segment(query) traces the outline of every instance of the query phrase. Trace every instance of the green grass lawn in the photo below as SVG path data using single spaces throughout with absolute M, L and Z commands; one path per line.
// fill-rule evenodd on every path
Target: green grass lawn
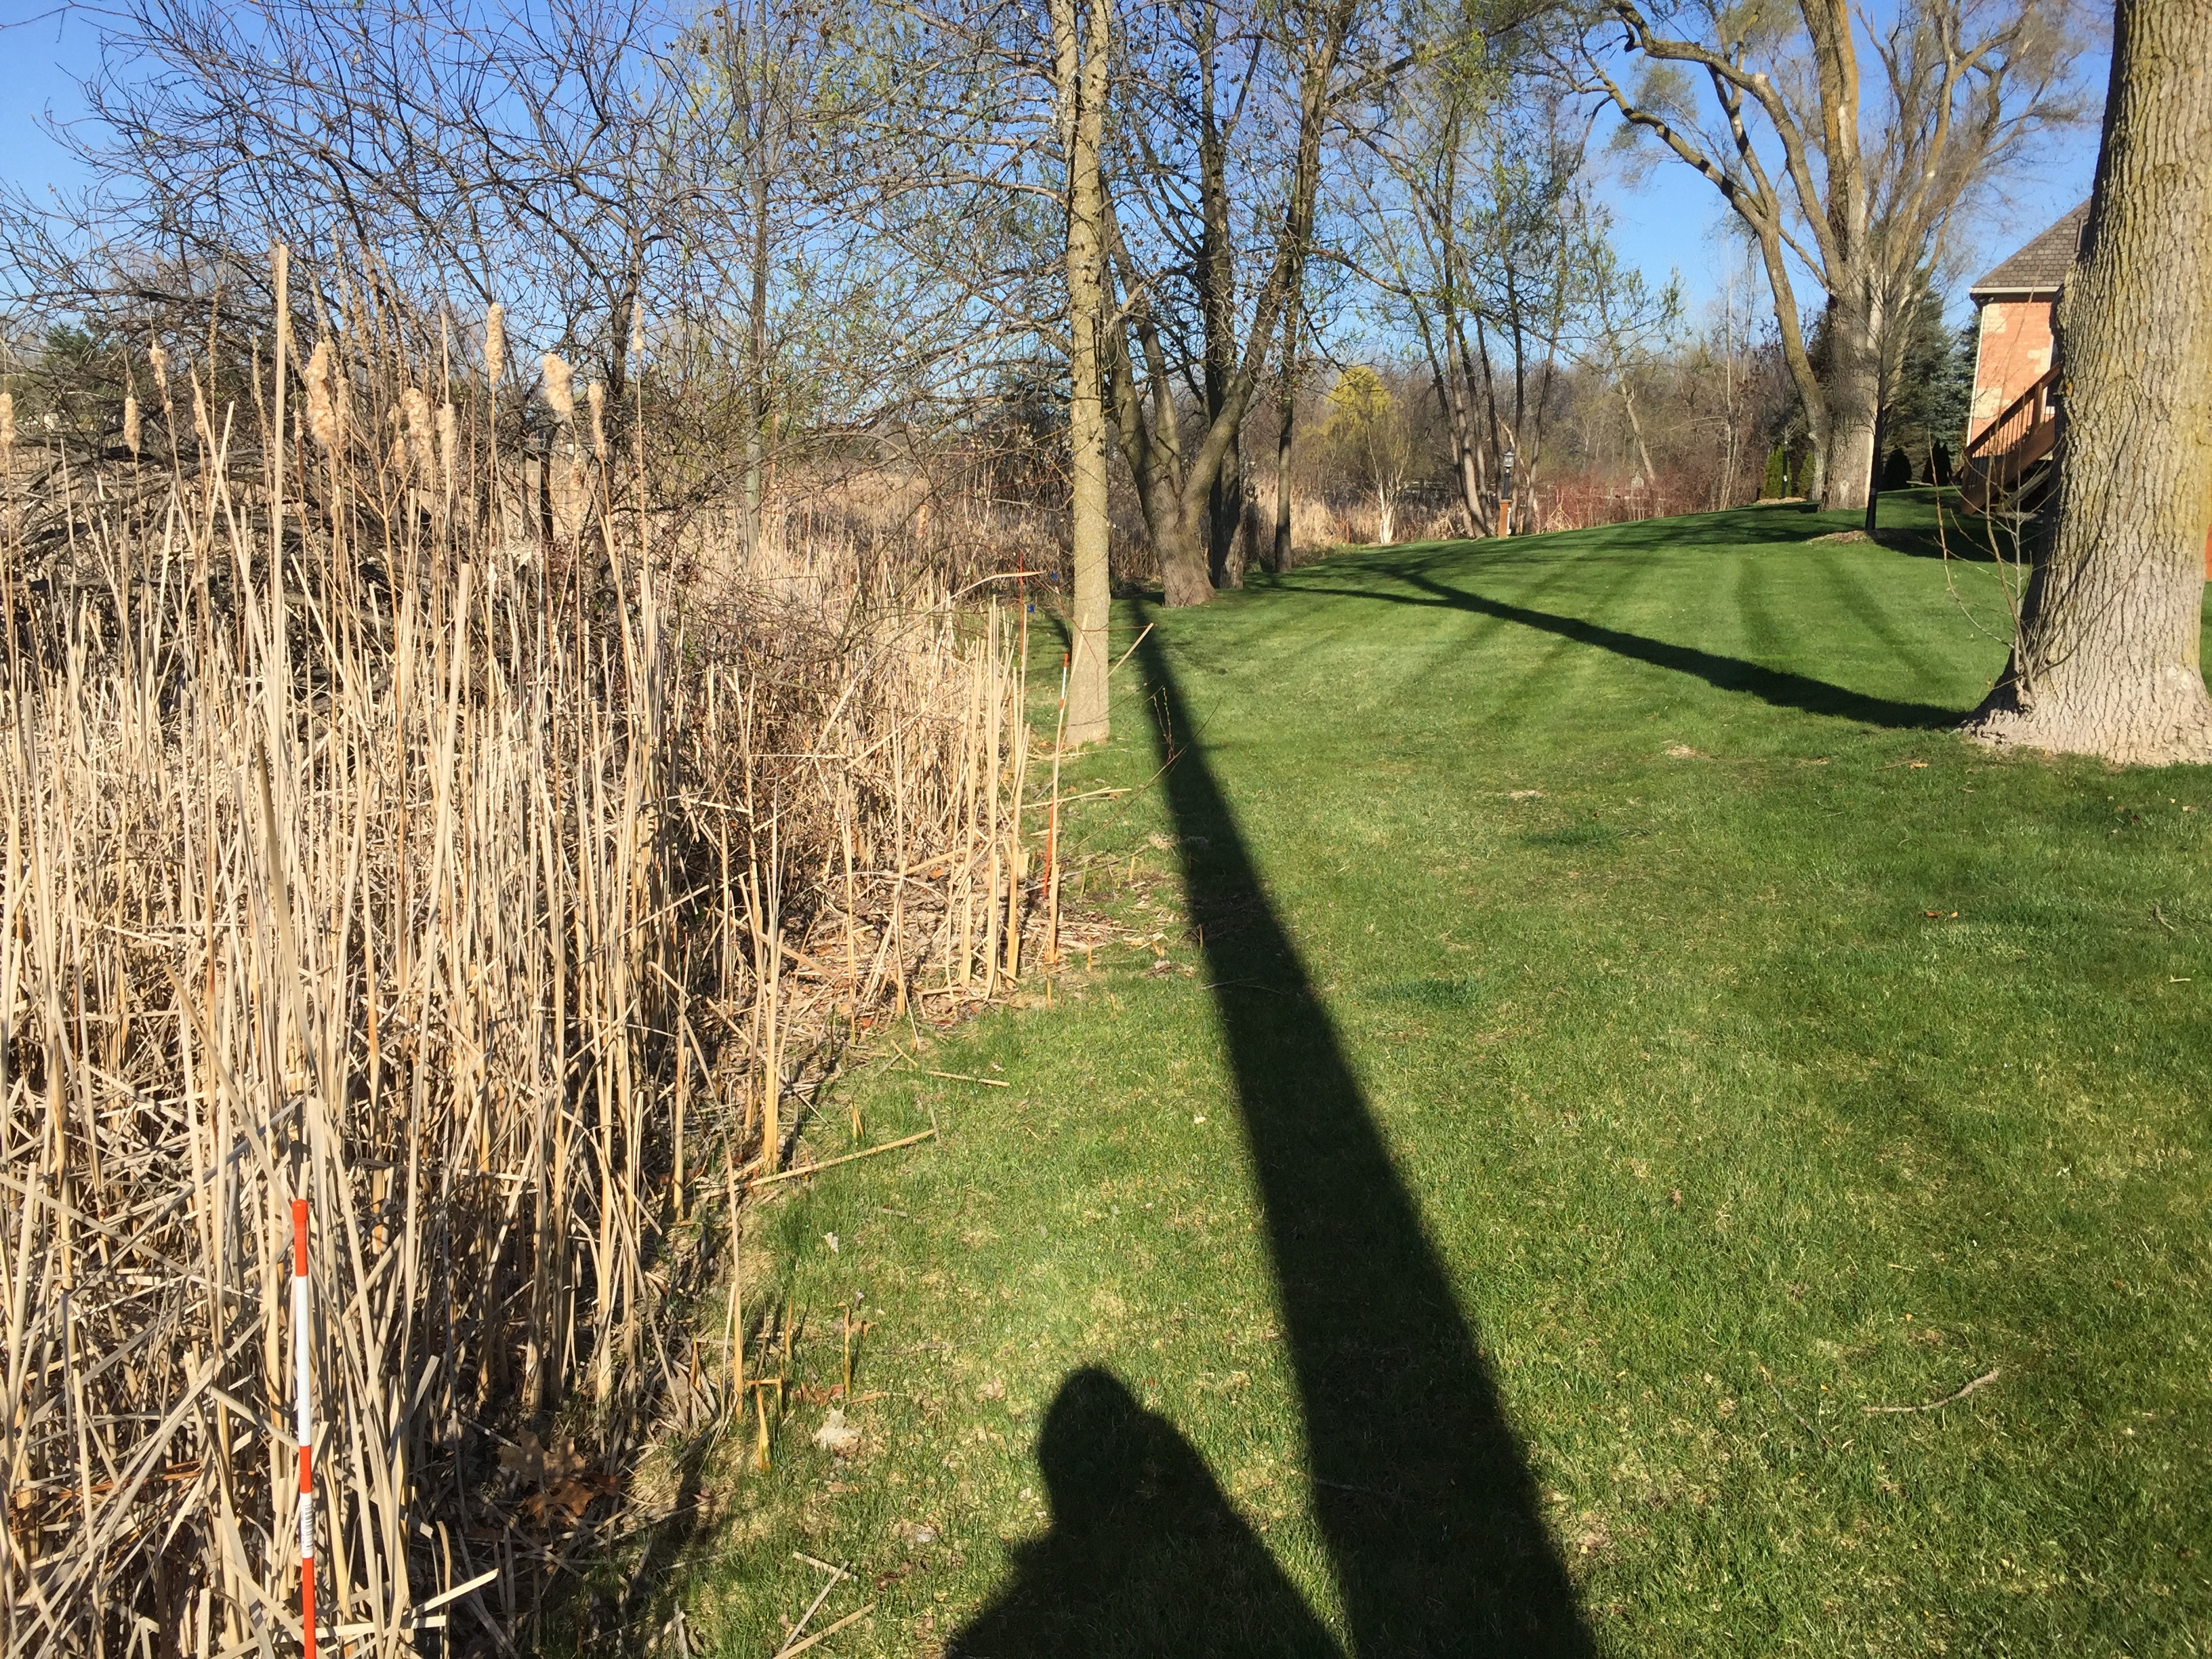
M 1130 607 L 1116 637 L 1157 627 L 1116 678 L 1115 739 L 1068 787 L 1131 790 L 1074 810 L 1093 970 L 863 1073 L 809 1135 L 821 1156 L 847 1150 L 853 1101 L 874 1140 L 939 1122 L 942 1140 L 832 1171 L 756 1208 L 749 1296 L 804 1308 L 797 1370 L 817 1388 L 838 1378 L 837 1309 L 859 1302 L 858 1451 L 842 1460 L 809 1443 L 824 1406 L 794 1407 L 763 1477 L 735 1440 L 696 1450 L 702 1509 L 647 1622 L 683 1606 L 692 1652 L 766 1656 L 826 1580 L 793 1552 L 851 1566 L 808 1629 L 873 1605 L 815 1652 L 865 1654 L 2198 1654 L 2212 1647 L 2212 1327 L 2207 1323 L 2212 778 L 1980 752 L 1945 729 L 1980 697 L 2003 654 L 1948 595 L 1946 566 L 1909 550 L 1809 540 L 1847 521 L 1769 507 L 1583 533 L 1342 555 L 1190 613 Z M 1951 570 L 1981 615 L 1998 609 L 1986 568 Z

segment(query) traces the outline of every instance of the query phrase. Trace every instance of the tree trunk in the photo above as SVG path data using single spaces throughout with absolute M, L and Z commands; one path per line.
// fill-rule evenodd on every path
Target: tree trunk
M 762 114 L 753 171 L 752 218 L 749 272 L 747 424 L 744 484 L 743 541 L 748 558 L 758 556 L 764 502 L 763 460 L 769 410 L 767 381 L 770 192 L 768 174 L 766 113 Z
M 1179 493 L 1164 487 L 1161 489 L 1152 522 L 1152 538 L 1161 566 L 1164 602 L 1171 608 L 1206 604 L 1213 591 L 1206 549 L 1197 532 L 1199 528 Z
M 1220 419 L 1226 407 L 1240 355 L 1236 337 L 1236 278 L 1226 173 L 1229 134 L 1222 130 L 1216 106 L 1214 47 L 1218 15 L 1210 0 L 1203 8 L 1198 55 L 1200 86 L 1199 155 L 1203 230 L 1196 272 L 1204 343 L 1203 372 L 1206 416 L 1209 427 Z M 1230 449 L 1206 494 L 1208 577 L 1214 589 L 1242 587 L 1242 568 L 1236 557 L 1235 538 L 1241 521 L 1243 490 L 1241 447 L 1235 437 L 1242 421 L 1232 431 Z
M 1872 476 L 1879 398 L 1878 360 L 1873 319 L 1860 309 L 1832 301 L 1828 310 L 1829 374 L 1824 388 L 1827 417 L 1826 441 L 1819 446 L 1826 466 L 1820 503 L 1823 511 L 1863 511 Z
M 1652 462 L 1632 391 L 1625 372 L 1616 368 L 1617 387 L 1622 398 L 1638 453 L 1641 462 L 1643 480 L 1648 484 L 1655 483 L 1656 470 Z
M 1150 539 L 1160 567 L 1164 603 L 1172 607 L 1203 605 L 1212 594 L 1206 547 L 1198 532 L 1210 478 L 1194 483 L 1182 464 L 1180 430 L 1168 360 L 1153 319 L 1141 311 L 1130 323 L 1146 359 L 1151 420 L 1124 344 L 1109 339 L 1114 398 L 1121 447 L 1134 478 Z
M 1106 304 L 1106 252 L 1101 142 L 1109 57 L 1110 0 L 1088 0 L 1088 39 L 1079 38 L 1073 0 L 1056 0 L 1053 11 L 1058 93 L 1063 106 L 1060 126 L 1069 178 L 1066 270 L 1069 299 L 1071 394 L 1070 416 L 1071 528 L 1073 587 L 1066 740 L 1076 747 L 1104 741 L 1109 735 L 1107 634 L 1110 611 L 1108 443 L 1102 340 Z
M 1864 507 L 1863 532 L 1870 540 L 1877 537 L 1882 448 L 1887 437 L 1887 407 L 1878 399 L 1872 445 L 1872 459 Z
M 1245 490 L 1240 428 L 1208 498 L 1209 576 L 1216 589 L 1237 589 L 1243 586 L 1243 562 L 1237 540 L 1243 522 Z
M 1294 279 L 1284 307 L 1282 378 L 1278 397 L 1279 425 L 1273 568 L 1278 574 L 1291 568 L 1292 555 L 1291 465 L 1297 383 L 1297 349 L 1303 324 L 1302 283 Z
M 1267 545 L 1272 526 L 1263 522 L 1256 490 L 1243 446 L 1243 433 L 1240 427 L 1235 453 L 1235 463 L 1241 483 L 1238 502 L 1239 538 L 1235 553 L 1240 587 L 1243 574 L 1256 563 L 1263 563 L 1262 549 Z
M 2018 636 L 2004 675 L 1968 726 L 1983 742 L 2097 755 L 2118 763 L 2212 763 L 2212 708 L 2200 664 L 2204 546 L 2212 515 L 2212 0 L 2118 0 L 2103 143 L 2084 250 L 2057 309 L 2057 355 L 2064 379 L 2051 540 L 2032 571 Z

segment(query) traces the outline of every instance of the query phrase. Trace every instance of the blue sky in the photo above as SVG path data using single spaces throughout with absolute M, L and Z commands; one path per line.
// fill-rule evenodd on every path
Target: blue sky
M 7 66 L 0 76 L 0 177 L 41 190 L 50 185 L 67 185 L 76 178 L 64 153 L 40 128 L 40 116 L 49 106 L 65 118 L 81 108 L 75 82 L 90 72 L 97 63 L 96 38 L 89 19 L 71 10 L 57 10 L 51 0 L 0 0 L 0 60 Z
M 1615 216 L 1615 239 L 1623 260 L 1661 281 L 1671 270 L 1679 270 L 1692 317 L 1716 292 L 1722 271 L 1738 249 L 1728 229 L 1732 216 L 1712 186 L 1685 166 L 1668 160 L 1652 167 L 1643 183 L 1634 187 L 1609 179 L 1600 191 Z M 2059 137 L 2037 165 L 2006 179 L 2003 204 L 1974 222 L 1954 228 L 1971 281 L 2089 197 L 2099 143 L 2097 130 L 2091 126 Z M 1962 282 L 1950 307 L 1954 320 L 1962 320 L 1970 312 Z M 2107 70 L 2102 58 L 2085 69 L 2100 89 Z M 1809 303 L 1817 295 L 1809 283 L 1800 283 L 1800 294 Z M 1601 119 L 1599 134 L 1609 129 Z
M 98 61 L 93 16 L 75 9 L 54 9 L 53 0 L 0 0 L 0 176 L 41 192 L 48 186 L 67 187 L 77 178 L 64 151 L 40 128 L 42 112 L 69 119 L 81 111 L 74 81 L 88 73 Z M 1679 270 L 1693 313 L 1716 292 L 1721 271 L 1733 252 L 1725 210 L 1710 185 L 1678 163 L 1662 162 L 1637 187 L 1610 181 L 1602 191 L 1614 213 L 1622 258 L 1659 281 Z M 2040 164 L 2008 179 L 2005 205 L 1965 229 L 1960 244 L 1972 251 L 1970 271 L 1984 270 L 2088 196 L 2094 170 L 2098 134 L 2089 127 L 2057 139 Z M 2102 59 L 2082 65 L 2086 77 L 2100 88 L 2106 70 Z M 1966 307 L 1962 292 L 1954 299 L 1954 316 L 1963 317 Z M 1609 125 L 1601 118 L 1597 142 L 1601 144 Z

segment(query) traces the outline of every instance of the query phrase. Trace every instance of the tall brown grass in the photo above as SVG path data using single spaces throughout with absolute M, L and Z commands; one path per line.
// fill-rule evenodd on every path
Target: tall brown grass
M 577 397 L 564 383 L 546 466 L 494 431 L 487 376 L 397 345 L 401 331 L 364 309 L 308 343 L 275 340 L 244 396 L 225 396 L 177 344 L 154 366 L 143 459 L 89 471 L 21 433 L 4 455 L 6 681 L 0 688 L 0 1400 L 8 1491 L 0 1583 L 6 1651 L 211 1658 L 292 1650 L 299 1637 L 286 1355 L 289 1200 L 310 1198 L 322 1623 L 349 1651 L 399 1654 L 447 1618 L 501 1648 L 558 1559 L 574 1560 L 581 1505 L 520 1504 L 496 1479 L 555 1443 L 590 1495 L 613 1489 L 655 1428 L 732 1409 L 714 1322 L 684 1332 L 728 1227 L 703 1220 L 787 1152 L 842 1044 L 875 1019 L 952 1011 L 999 993 L 1019 971 L 1033 887 L 1024 836 L 1024 681 L 1014 617 L 821 546 L 749 564 L 716 532 L 656 522 L 619 444 L 574 430 Z M 595 385 L 583 393 L 596 427 L 618 415 Z

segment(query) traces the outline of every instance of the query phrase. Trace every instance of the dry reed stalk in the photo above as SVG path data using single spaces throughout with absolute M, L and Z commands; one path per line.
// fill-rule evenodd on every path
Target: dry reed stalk
M 956 927 L 953 894 L 989 865 L 988 984 L 1018 966 L 1024 684 L 1012 628 L 995 611 L 971 627 L 942 598 L 917 599 L 829 548 L 678 589 L 670 568 L 730 568 L 726 543 L 653 550 L 615 562 L 609 538 L 530 562 L 497 556 L 522 464 L 499 471 L 490 423 L 434 428 L 402 319 L 336 279 L 348 309 L 301 373 L 318 464 L 274 441 L 246 468 L 210 370 L 189 374 L 201 455 L 148 514 L 91 502 L 73 605 L 7 612 L 23 638 L 0 692 L 0 1446 L 10 1498 L 0 1545 L 0 1646 L 8 1653 L 229 1653 L 293 1644 L 298 1544 L 284 1526 L 288 1202 L 312 1200 L 319 1565 L 350 1650 L 398 1658 L 437 1595 L 457 1620 L 532 1604 L 562 1554 L 533 1476 L 501 1472 L 488 1431 L 572 1435 L 620 1472 L 677 1407 L 669 1324 L 737 1249 L 736 1215 L 685 1227 L 676 1134 L 726 1148 L 722 1205 L 776 1159 L 836 1058 L 832 1021 L 863 1031 L 889 1010 L 950 1018 L 974 988 L 924 986 L 921 959 Z M 744 1402 L 742 1285 L 730 1297 L 730 1415 Z M 284 433 L 283 337 L 263 395 Z M 453 507 L 427 511 L 406 493 L 450 476 Z M 465 1588 L 488 1560 L 507 1573 L 498 1595 Z

